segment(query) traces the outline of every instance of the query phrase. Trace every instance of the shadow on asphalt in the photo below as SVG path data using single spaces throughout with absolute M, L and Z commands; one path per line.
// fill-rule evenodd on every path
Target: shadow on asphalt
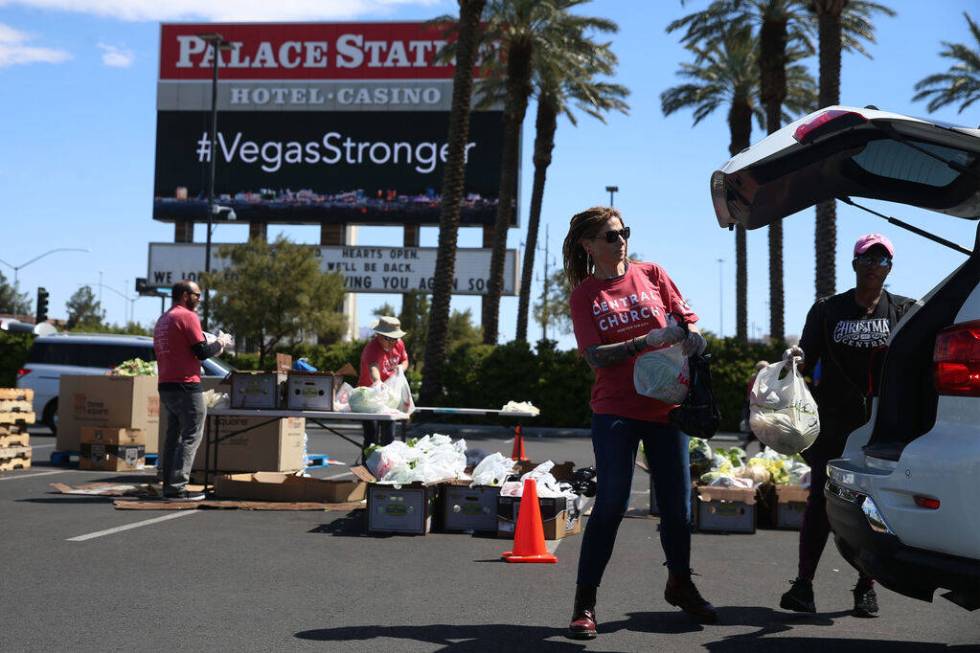
M 297 639 L 327 642 L 368 642 L 372 640 L 389 639 L 427 643 L 442 647 L 433 650 L 443 653 L 467 653 L 509 651 L 575 652 L 586 650 L 587 645 L 566 639 L 564 628 L 507 624 L 461 625 L 434 624 L 425 626 L 357 626 L 308 630 L 295 633 Z M 832 651 L 836 653 L 899 653 L 910 651 L 921 653 L 962 653 L 979 650 L 972 646 L 948 646 L 944 644 L 863 639 L 839 639 L 827 637 L 765 637 L 792 629 L 793 625 L 803 623 L 831 626 L 834 617 L 843 616 L 848 612 L 811 615 L 804 620 L 765 608 L 727 608 L 720 611 L 721 624 L 706 627 L 712 630 L 733 625 L 761 626 L 761 630 L 749 634 L 727 637 L 701 645 L 709 651 L 720 653 L 782 653 L 786 651 L 797 653 Z M 692 622 L 680 612 L 629 613 L 628 619 L 600 625 L 597 643 L 601 644 L 603 637 L 622 630 L 638 633 L 673 635 L 704 631 L 705 627 Z
M 15 502 L 21 502 L 43 504 L 80 504 L 111 503 L 120 497 L 104 496 L 70 496 L 60 495 L 60 496 L 48 498 L 34 498 L 16 499 Z

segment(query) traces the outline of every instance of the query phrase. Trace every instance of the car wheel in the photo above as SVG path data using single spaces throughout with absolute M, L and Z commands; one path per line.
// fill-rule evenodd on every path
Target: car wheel
M 50 429 L 53 435 L 57 435 L 58 417 L 58 399 L 56 398 L 49 401 L 45 408 L 42 419 L 43 423 Z

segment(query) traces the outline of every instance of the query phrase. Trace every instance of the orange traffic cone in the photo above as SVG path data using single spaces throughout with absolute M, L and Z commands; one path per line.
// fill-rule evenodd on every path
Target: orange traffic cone
M 515 530 L 514 549 L 502 554 L 502 558 L 508 563 L 558 563 L 557 557 L 547 551 L 544 538 L 543 525 L 536 489 L 536 483 L 534 479 L 526 479 L 524 485 L 521 506 Z
M 521 427 L 522 426 L 518 425 L 515 428 L 515 434 L 511 458 L 516 461 L 526 461 L 527 457 L 525 452 L 524 443 Z

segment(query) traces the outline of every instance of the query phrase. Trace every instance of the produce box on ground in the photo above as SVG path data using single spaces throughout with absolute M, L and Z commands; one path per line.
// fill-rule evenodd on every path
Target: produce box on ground
M 341 503 L 361 501 L 365 498 L 367 485 L 363 480 L 319 479 L 278 472 L 259 472 L 250 474 L 219 475 L 215 481 L 216 497 L 260 501 Z
M 539 497 L 539 504 L 543 525 L 545 539 L 552 541 L 582 532 L 580 516 L 576 510 L 573 502 L 564 497 Z M 513 539 L 514 535 L 522 498 L 514 497 L 500 496 L 498 501 L 497 516 L 497 537 L 502 538 Z
M 713 533 L 741 533 L 754 534 L 756 530 L 756 490 L 752 488 L 698 486 L 697 526 L 698 532 Z
M 497 506 L 501 488 L 497 486 L 478 486 L 470 487 L 467 481 L 455 481 L 443 485 L 441 501 L 442 530 L 453 532 L 497 532 Z
M 778 529 L 797 530 L 801 528 L 803 518 L 810 489 L 795 485 L 775 486 L 776 499 L 773 505 L 774 509 L 772 518 L 773 526 Z
M 428 485 L 418 482 L 397 486 L 379 483 L 365 466 L 355 466 L 350 469 L 355 477 L 367 483 L 368 533 L 394 533 L 423 535 L 432 531 L 433 517 L 436 513 L 436 505 L 439 489 L 438 485 Z
M 99 427 L 82 427 L 80 433 L 80 445 L 79 468 L 87 470 L 128 471 L 142 470 L 145 464 L 145 437 L 143 432 L 138 429 Z
M 140 430 L 144 433 L 146 453 L 157 453 L 160 406 L 157 388 L 158 376 L 112 376 L 66 375 L 61 377 L 58 404 L 58 427 L 56 448 L 60 451 L 80 451 L 81 429 L 85 427 L 117 427 Z

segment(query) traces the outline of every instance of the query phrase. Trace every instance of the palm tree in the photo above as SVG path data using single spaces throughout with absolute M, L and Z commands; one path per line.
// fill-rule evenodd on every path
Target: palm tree
M 549 58 L 539 56 L 534 58 L 534 64 L 538 103 L 535 127 L 536 131 L 533 157 L 534 175 L 519 297 L 516 340 L 527 341 L 530 296 L 547 170 L 551 162 L 558 117 L 563 114 L 574 127 L 578 124 L 572 106 L 605 123 L 604 113 L 613 110 L 628 114 L 629 107 L 624 99 L 630 92 L 622 85 L 596 81 L 598 75 L 613 75 L 618 60 L 607 44 L 597 44 L 580 34 L 569 35 L 565 48 Z
M 931 98 L 927 106 L 930 113 L 948 105 L 960 103 L 958 114 L 980 99 L 980 28 L 965 11 L 964 16 L 967 22 L 974 41 L 972 45 L 942 41 L 945 48 L 939 55 L 955 62 L 945 73 L 933 74 L 915 84 L 913 102 Z
M 753 116 L 760 128 L 764 126 L 764 114 L 758 98 L 759 88 L 757 70 L 758 42 L 749 27 L 743 25 L 732 28 L 723 34 L 720 42 L 707 48 L 692 44 L 687 48 L 694 55 L 695 63 L 683 63 L 678 74 L 688 82 L 664 91 L 661 95 L 662 110 L 666 116 L 683 109 L 693 109 L 694 126 L 725 104 L 728 108 L 727 118 L 730 137 L 729 152 L 733 156 L 749 146 Z M 792 51 L 787 69 L 787 97 L 784 106 L 795 113 L 800 113 L 811 109 L 816 99 L 816 85 L 804 66 L 795 62 L 802 56 Z M 745 228 L 740 225 L 735 228 L 736 238 L 736 338 L 744 343 L 748 338 L 747 297 L 747 241 Z
M 515 209 L 517 172 L 520 161 L 520 133 L 533 87 L 532 83 L 533 61 L 537 58 L 560 57 L 570 35 L 584 35 L 587 31 L 614 32 L 618 27 L 608 20 L 571 14 L 570 10 L 590 0 L 490 0 L 487 8 L 488 20 L 487 39 L 500 44 L 506 67 L 505 77 L 506 93 L 499 199 L 493 234 L 490 277 L 483 307 L 482 324 L 485 344 L 496 344 L 499 331 L 499 305 L 503 286 L 507 233 Z
M 819 108 L 840 104 L 841 51 L 855 51 L 870 57 L 863 47 L 862 40 L 873 44 L 875 40 L 872 18 L 875 12 L 894 17 L 895 12 L 881 4 L 867 0 L 812 0 L 812 9 L 817 17 L 819 41 Z M 836 248 L 836 202 L 832 199 L 818 204 L 816 208 L 815 235 L 815 295 L 817 299 L 835 294 L 836 280 L 835 258 Z
M 760 97 L 765 111 L 767 132 L 771 134 L 780 128 L 783 104 L 787 96 L 786 67 L 790 50 L 812 55 L 812 23 L 808 9 L 808 0 L 715 0 L 704 10 L 675 21 L 668 26 L 668 32 L 683 28 L 687 29 L 681 41 L 686 44 L 701 43 L 705 50 L 718 44 L 728 29 L 751 26 L 758 26 L 759 52 L 758 58 Z M 785 335 L 784 313 L 782 221 L 775 221 L 769 227 L 770 297 L 770 338 L 783 341 Z
M 465 145 L 468 139 L 470 110 L 473 87 L 473 69 L 480 41 L 481 18 L 487 0 L 459 0 L 460 11 L 457 30 L 458 38 L 455 45 L 456 63 L 447 143 L 448 150 L 443 182 L 439 238 L 433 285 L 432 307 L 429 319 L 429 329 L 425 352 L 424 373 L 420 399 L 426 403 L 436 403 L 442 392 L 442 369 L 446 356 L 446 341 L 449 319 L 449 306 L 454 273 L 460 214 L 460 207 L 464 190 L 465 164 Z

